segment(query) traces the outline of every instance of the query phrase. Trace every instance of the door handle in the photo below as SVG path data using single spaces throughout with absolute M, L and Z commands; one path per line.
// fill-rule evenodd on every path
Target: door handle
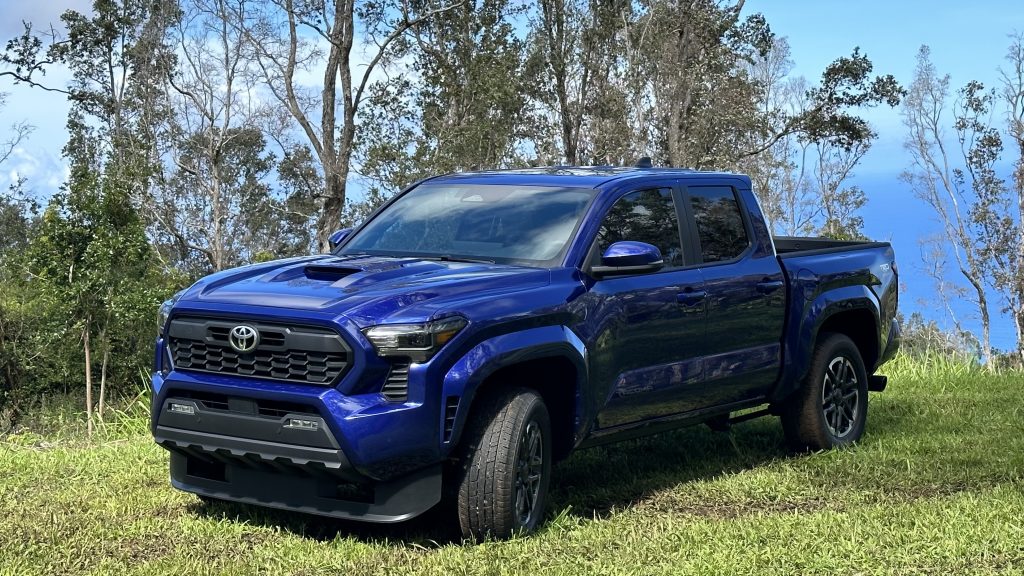
M 677 293 L 677 301 L 684 306 L 694 306 L 701 303 L 706 299 L 707 295 L 706 291 L 701 290 L 697 291 L 688 291 Z
M 757 284 L 757 289 L 760 293 L 765 294 L 769 294 L 783 287 L 785 283 L 781 280 L 776 280 L 772 281 L 767 278 Z

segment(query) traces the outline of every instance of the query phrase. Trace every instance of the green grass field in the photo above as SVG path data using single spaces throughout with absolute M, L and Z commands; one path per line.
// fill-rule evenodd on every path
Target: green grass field
M 866 437 L 854 450 L 793 456 L 786 453 L 778 419 L 768 418 L 737 425 L 729 435 L 700 427 L 581 452 L 556 468 L 548 521 L 537 535 L 506 541 L 463 546 L 443 513 L 432 513 L 407 525 L 387 527 L 358 525 L 227 504 L 207 505 L 168 486 L 167 455 L 150 441 L 139 421 L 105 430 L 92 442 L 22 433 L 0 440 L 0 574 L 402 574 L 603 573 L 614 574 L 762 574 L 1024 573 L 1024 374 L 1014 373 L 993 376 L 952 363 L 920 364 L 901 358 L 885 371 L 891 376 L 888 392 L 872 395 Z

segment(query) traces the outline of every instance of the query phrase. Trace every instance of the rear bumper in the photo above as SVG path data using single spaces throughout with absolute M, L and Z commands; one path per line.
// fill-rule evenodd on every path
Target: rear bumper
M 888 337 L 885 348 L 878 363 L 879 366 L 892 359 L 896 354 L 900 347 L 902 337 L 900 323 L 895 319 L 893 319 L 890 326 Z

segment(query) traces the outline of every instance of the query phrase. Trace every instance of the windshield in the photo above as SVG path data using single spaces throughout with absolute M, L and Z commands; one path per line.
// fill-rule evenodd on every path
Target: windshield
M 346 243 L 339 253 L 397 256 L 414 256 L 526 263 L 536 265 L 550 264 L 563 253 L 595 191 L 590 189 L 496 185 L 452 185 L 426 184 L 414 188 L 387 207 Z

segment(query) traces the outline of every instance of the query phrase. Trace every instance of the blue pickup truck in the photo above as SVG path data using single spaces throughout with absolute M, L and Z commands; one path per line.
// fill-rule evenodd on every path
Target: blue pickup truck
M 580 448 L 697 423 L 725 426 L 734 420 L 772 414 L 780 417 L 787 439 L 796 450 L 825 449 L 857 442 L 865 429 L 869 392 L 885 389 L 886 378 L 874 373 L 898 349 L 897 268 L 890 244 L 771 236 L 745 175 L 662 168 L 557 167 L 453 174 L 424 180 L 393 198 L 357 228 L 332 235 L 332 253 L 245 266 L 206 277 L 161 306 L 153 379 L 152 434 L 170 453 L 171 484 L 206 499 L 233 501 L 370 522 L 396 522 L 417 516 L 444 500 L 452 503 L 463 535 L 472 540 L 529 531 L 542 522 L 552 464 Z

